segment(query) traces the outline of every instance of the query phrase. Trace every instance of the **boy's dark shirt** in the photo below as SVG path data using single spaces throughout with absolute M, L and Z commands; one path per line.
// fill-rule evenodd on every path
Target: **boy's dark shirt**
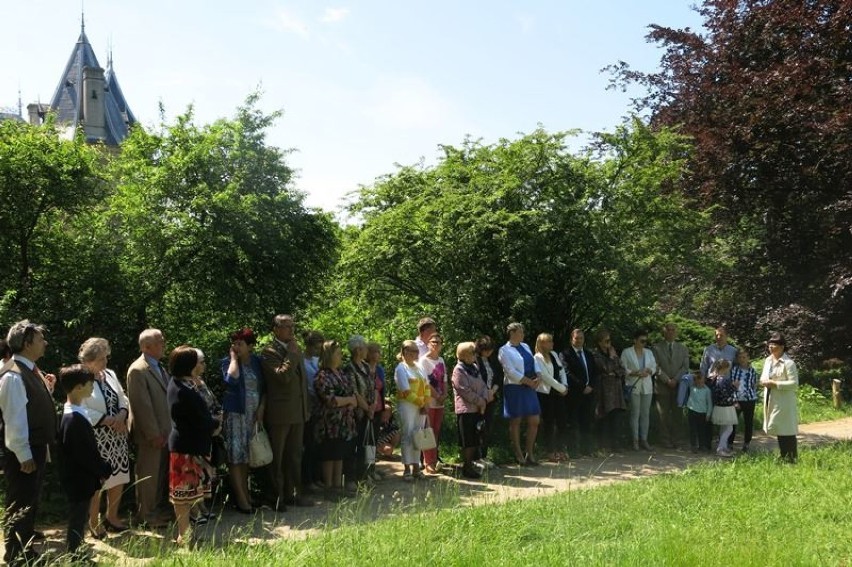
M 70 502 L 90 499 L 101 487 L 104 480 L 111 476 L 111 466 L 101 458 L 97 445 L 93 429 L 87 418 L 75 411 L 63 414 L 60 426 L 59 437 L 59 443 L 63 466 L 61 474 L 62 484 Z

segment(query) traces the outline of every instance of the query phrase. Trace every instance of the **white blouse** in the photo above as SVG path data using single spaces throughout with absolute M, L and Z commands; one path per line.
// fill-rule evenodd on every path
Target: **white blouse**
M 546 356 L 541 353 L 536 353 L 534 357 L 541 367 L 541 376 L 542 382 L 536 391 L 545 394 L 549 394 L 552 388 L 561 394 L 567 390 L 567 377 L 561 357 L 558 353 L 553 353 L 557 358 L 561 364 L 558 370 L 558 375 L 555 375 L 554 366 L 549 355 Z
M 642 355 L 637 356 L 635 349 L 631 346 L 624 349 L 621 354 L 621 361 L 627 372 L 625 380 L 627 386 L 631 386 L 635 385 L 632 392 L 633 395 L 646 394 L 653 394 L 653 385 L 652 376 L 657 372 L 657 364 L 653 353 L 650 349 L 644 348 Z M 640 378 L 629 374 L 633 372 L 642 370 L 647 369 L 651 371 L 651 375 Z
M 509 384 L 519 385 L 524 377 L 524 366 L 523 357 L 511 343 L 507 342 L 498 350 L 498 359 L 504 370 L 504 383 Z M 519 347 L 524 348 L 532 357 L 533 353 L 527 344 L 522 342 Z M 541 367 L 538 361 L 535 361 L 535 373 L 541 373 Z
M 91 423 L 95 427 L 107 414 L 106 402 L 99 386 L 95 385 L 92 395 L 81 403 L 86 408 Z M 114 372 L 107 368 L 104 372 L 104 381 L 117 393 L 119 400 L 119 410 L 123 409 L 128 410 L 128 400 L 122 387 Z

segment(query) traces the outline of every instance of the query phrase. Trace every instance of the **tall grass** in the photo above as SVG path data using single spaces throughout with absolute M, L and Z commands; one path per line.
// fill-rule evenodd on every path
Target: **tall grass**
M 432 565 L 784 565 L 838 565 L 852 559 L 852 539 L 848 538 L 852 517 L 852 488 L 847 478 L 852 465 L 852 445 L 845 443 L 802 452 L 799 465 L 785 465 L 765 454 L 729 462 L 703 464 L 679 473 L 534 499 L 457 509 L 409 502 L 398 515 L 375 522 L 358 522 L 335 529 L 325 529 L 301 541 L 286 540 L 267 545 L 229 544 L 217 549 L 204 548 L 154 560 L 154 565 L 359 565 L 392 566 L 402 562 Z

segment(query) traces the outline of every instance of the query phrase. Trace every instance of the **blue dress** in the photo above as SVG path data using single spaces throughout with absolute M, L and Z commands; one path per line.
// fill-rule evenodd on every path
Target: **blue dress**
M 251 365 L 241 366 L 242 375 L 245 382 L 245 413 L 225 412 L 222 430 L 222 435 L 225 441 L 228 464 L 243 464 L 249 462 L 249 443 L 255 432 L 255 418 L 260 400 L 259 380 Z
M 504 412 L 504 417 L 508 419 L 519 418 L 534 415 L 539 415 L 541 412 L 537 394 L 534 389 L 524 385 L 514 384 L 505 384 L 503 390 Z M 533 356 L 524 348 L 519 345 L 514 346 L 524 360 L 524 374 L 526 377 L 535 376 L 535 362 Z

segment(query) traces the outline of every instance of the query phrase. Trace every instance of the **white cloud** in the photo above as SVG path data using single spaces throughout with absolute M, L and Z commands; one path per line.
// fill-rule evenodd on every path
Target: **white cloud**
M 455 121 L 456 112 L 453 104 L 438 91 L 421 78 L 417 77 L 382 78 L 368 93 L 366 104 L 362 113 L 379 126 L 391 129 L 435 130 Z
M 535 17 L 529 14 L 525 14 L 521 13 L 516 15 L 515 18 L 517 22 L 520 26 L 522 33 L 526 34 L 532 31 L 535 25 Z
M 279 9 L 272 20 L 268 23 L 271 28 L 283 32 L 296 34 L 305 39 L 309 37 L 310 33 L 309 27 L 301 18 L 289 11 L 284 9 Z
M 337 23 L 342 21 L 347 18 L 350 12 L 349 8 L 337 8 L 329 7 L 324 9 L 323 15 L 320 20 L 325 23 Z

